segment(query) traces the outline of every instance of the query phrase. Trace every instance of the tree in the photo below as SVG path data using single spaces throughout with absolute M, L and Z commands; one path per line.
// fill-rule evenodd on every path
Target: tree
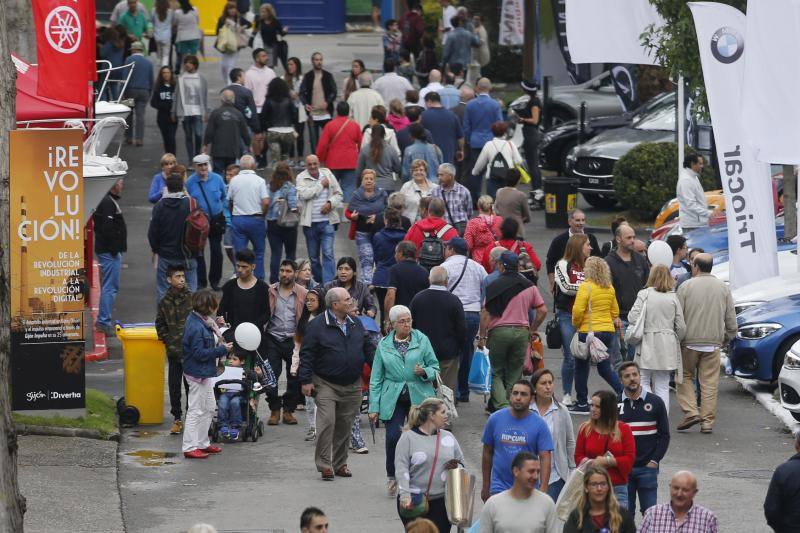
M 3 3 L 6 7 L 7 27 L 13 29 L 8 35 L 8 49 L 26 62 L 33 63 L 37 63 L 36 50 L 36 37 L 30 0 L 4 0 Z
M 10 59 L 9 36 L 9 22 L 5 16 L 9 5 L 5 2 L 0 2 L 0 317 L 4 317 L 0 321 L 0 495 L 0 531 L 19 532 L 23 531 L 23 515 L 25 508 L 25 501 L 19 490 L 17 476 L 17 438 L 11 414 L 10 395 L 10 312 L 10 283 L 9 244 L 10 240 L 9 223 L 9 131 L 15 128 L 15 119 L 16 71 Z

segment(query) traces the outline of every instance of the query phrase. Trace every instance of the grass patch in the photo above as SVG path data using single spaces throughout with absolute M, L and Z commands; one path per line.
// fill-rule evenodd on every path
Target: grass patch
M 116 404 L 111 397 L 95 389 L 86 388 L 86 413 L 85 417 L 69 418 L 59 416 L 47 417 L 14 413 L 12 415 L 14 421 L 21 424 L 71 428 L 89 429 L 98 431 L 103 437 L 107 437 L 114 433 L 118 432 Z
M 605 211 L 591 210 L 586 212 L 586 225 L 592 227 L 606 228 L 610 231 L 611 222 L 618 216 L 623 216 L 636 228 L 640 230 L 653 227 L 654 220 L 641 220 L 635 216 L 628 210 L 620 211 Z

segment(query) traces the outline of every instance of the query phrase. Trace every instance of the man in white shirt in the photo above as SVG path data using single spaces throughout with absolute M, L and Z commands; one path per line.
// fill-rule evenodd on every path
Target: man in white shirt
M 266 230 L 264 215 L 269 204 L 269 196 L 265 180 L 255 173 L 256 163 L 255 158 L 250 155 L 243 155 L 240 161 L 240 173 L 229 182 L 227 198 L 231 213 L 231 224 L 233 231 L 233 242 L 235 253 L 247 247 L 249 241 L 252 245 L 253 251 L 255 255 L 256 263 L 254 274 L 257 278 L 263 280 L 265 275 L 264 266 L 264 261 Z
M 430 92 L 438 92 L 445 87 L 441 84 L 442 76 L 441 71 L 436 69 L 432 69 L 429 73 L 428 84 L 423 88 L 419 91 L 419 100 L 424 101 L 425 96 Z
M 347 102 L 350 107 L 350 117 L 358 123 L 362 129 L 369 123 L 372 108 L 377 105 L 385 105 L 383 97 L 379 92 L 372 88 L 372 75 L 368 72 L 363 72 L 358 77 L 359 89 L 350 94 Z
M 245 73 L 245 79 L 244 86 L 252 92 L 253 97 L 256 107 L 257 113 L 260 113 L 266 97 L 268 85 L 276 76 L 274 70 L 268 66 L 269 57 L 267 51 L 262 48 L 256 48 L 252 53 L 254 63 Z M 252 147 L 252 152 L 258 158 L 261 168 L 266 167 L 266 153 L 264 149 L 264 145 L 265 133 L 259 132 L 253 134 Z
M 448 34 L 453 28 L 451 21 L 453 17 L 457 16 L 459 10 L 452 4 L 452 0 L 439 0 L 443 10 L 443 15 L 440 23 L 439 28 L 442 33 L 442 46 L 447 42 Z
M 704 167 L 704 159 L 700 154 L 690 153 L 685 156 L 676 189 L 676 194 L 679 204 L 679 216 L 680 224 L 683 230 L 689 230 L 708 225 L 709 212 L 705 193 L 699 179 Z
M 413 86 L 405 77 L 398 75 L 395 71 L 395 62 L 391 59 L 384 60 L 384 74 L 375 81 L 372 87 L 376 91 L 381 94 L 387 108 L 392 100 L 396 99 L 405 104 L 405 95 L 407 90 L 413 90 Z
M 540 468 L 538 456 L 524 451 L 518 453 L 514 458 L 511 466 L 514 479 L 512 487 L 489 498 L 484 505 L 480 518 L 480 533 L 557 533 L 562 530 L 556 512 L 555 504 L 551 498 L 544 493 L 536 489 Z

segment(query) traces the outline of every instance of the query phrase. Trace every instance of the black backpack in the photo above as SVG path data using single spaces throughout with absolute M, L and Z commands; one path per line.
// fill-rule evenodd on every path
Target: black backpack
M 502 153 L 502 149 L 498 151 L 490 163 L 490 171 L 489 175 L 490 179 L 494 179 L 503 182 L 505 182 L 508 170 L 511 168 Z
M 424 237 L 419 250 L 419 264 L 429 271 L 435 266 L 439 266 L 444 260 L 444 243 L 441 238 L 453 228 L 450 224 L 446 224 L 435 233 L 423 232 Z

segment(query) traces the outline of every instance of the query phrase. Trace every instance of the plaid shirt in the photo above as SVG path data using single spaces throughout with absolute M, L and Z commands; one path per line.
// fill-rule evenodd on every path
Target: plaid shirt
M 717 519 L 713 512 L 702 506 L 694 504 L 687 514 L 683 523 L 679 525 L 669 502 L 650 507 L 645 514 L 639 533 L 718 533 Z
M 435 187 L 431 192 L 431 197 L 443 199 L 446 203 L 446 207 L 444 219 L 452 225 L 459 222 L 467 222 L 471 216 L 472 210 L 472 199 L 469 190 L 464 186 L 459 183 L 454 182 L 452 189 L 445 191 L 440 185 Z M 451 213 L 454 220 L 451 219 Z

